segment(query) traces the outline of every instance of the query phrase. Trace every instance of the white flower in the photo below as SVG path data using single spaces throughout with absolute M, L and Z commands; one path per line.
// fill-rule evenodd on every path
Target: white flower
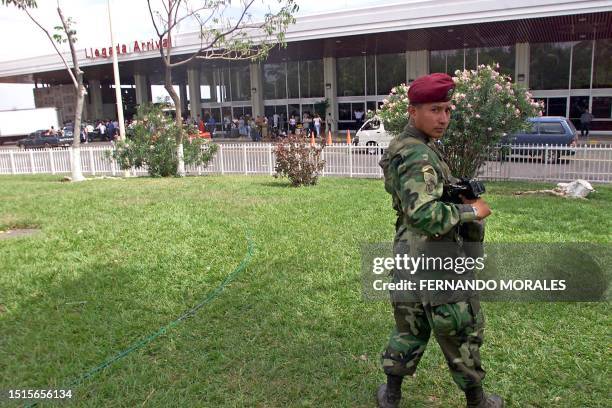
M 456 110 L 456 105 L 452 104 L 451 105 L 451 110 L 454 110 L 452 111 Z
M 499 62 L 498 64 L 497 62 L 495 66 L 498 70 L 500 67 Z
M 473 116 L 475 116 L 475 118 L 480 118 L 481 116 L 480 117 L 479 113 L 477 113 Z
M 492 131 L 492 128 L 490 127 L 487 128 L 488 131 Z
M 391 89 L 391 93 L 394 94 L 395 94 L 397 90 L 396 91 L 396 87 L 394 87 Z

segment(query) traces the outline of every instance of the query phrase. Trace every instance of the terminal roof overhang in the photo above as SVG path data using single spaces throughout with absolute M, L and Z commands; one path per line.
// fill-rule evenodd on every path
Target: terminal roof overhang
M 270 62 L 328 57 L 342 57 L 366 54 L 383 54 L 425 49 L 436 50 L 503 46 L 523 42 L 560 42 L 612 38 L 612 7 L 608 1 L 514 1 L 511 6 L 502 6 L 496 1 L 442 1 L 419 0 L 406 3 L 300 17 L 287 34 L 287 48 L 274 50 L 268 58 Z M 0 83 L 36 83 L 52 84 L 71 83 L 56 54 L 42 57 L 0 63 Z M 158 50 L 143 53 L 123 55 L 119 57 L 122 84 L 134 84 L 133 74 L 147 74 L 153 83 L 162 83 L 163 67 Z M 111 59 L 87 60 L 83 49 L 80 61 L 86 80 L 99 80 L 103 83 L 113 82 Z M 195 51 L 199 42 L 197 33 L 187 33 L 178 37 L 173 48 L 173 54 L 178 59 Z M 173 71 L 173 83 L 186 82 L 186 66 Z M 223 63 L 205 61 L 204 65 L 213 66 Z

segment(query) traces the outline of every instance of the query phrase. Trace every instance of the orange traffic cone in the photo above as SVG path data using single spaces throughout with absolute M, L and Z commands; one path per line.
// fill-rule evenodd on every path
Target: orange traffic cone
M 351 137 L 350 130 L 347 129 L 347 133 L 346 140 L 347 145 L 350 145 L 351 143 Z
M 310 137 L 310 145 L 314 147 L 315 145 L 315 143 L 314 132 L 311 132 Z
M 332 145 L 333 141 L 332 140 L 332 135 L 331 130 L 328 130 L 327 140 L 326 144 L 328 145 Z

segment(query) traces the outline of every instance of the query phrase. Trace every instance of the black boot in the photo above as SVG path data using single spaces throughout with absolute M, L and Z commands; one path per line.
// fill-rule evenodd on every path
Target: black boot
M 481 386 L 468 389 L 465 392 L 467 403 L 467 408 L 503 408 L 504 404 L 503 400 L 500 396 L 493 394 L 487 396 L 484 392 Z
M 387 375 L 387 383 L 379 386 L 377 393 L 377 400 L 379 408 L 398 408 L 401 397 L 401 385 L 403 380 L 403 376 Z

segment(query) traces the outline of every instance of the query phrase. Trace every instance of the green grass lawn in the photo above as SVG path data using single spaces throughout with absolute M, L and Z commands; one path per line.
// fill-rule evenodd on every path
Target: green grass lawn
M 213 302 L 167 333 L 73 389 L 74 406 L 109 407 L 155 406 L 160 407 L 374 407 L 374 389 L 384 379 L 378 360 L 393 324 L 390 306 L 386 303 L 361 300 L 360 243 L 390 241 L 394 232 L 394 214 L 380 180 L 323 178 L 317 187 L 296 189 L 270 177 L 197 177 L 178 179 L 93 180 L 78 184 L 61 183 L 53 176 L 0 177 L 0 230 L 33 225 L 43 229 L 39 235 L 0 242 L 0 389 L 45 389 L 61 387 L 193 307 L 223 280 L 245 257 L 248 233 L 256 249 L 248 268 Z M 608 303 L 484 303 L 487 325 L 482 355 L 487 375 L 485 387 L 506 397 L 508 407 L 610 407 L 611 322 Z M 554 197 L 512 196 L 516 189 L 532 189 L 535 184 L 489 183 L 487 197 L 494 211 L 488 222 L 487 242 L 611 242 L 612 187 L 597 186 L 598 191 L 590 201 L 566 200 Z M 415 377 L 405 381 L 403 407 L 465 407 L 463 396 L 453 383 L 437 344 L 432 340 Z

